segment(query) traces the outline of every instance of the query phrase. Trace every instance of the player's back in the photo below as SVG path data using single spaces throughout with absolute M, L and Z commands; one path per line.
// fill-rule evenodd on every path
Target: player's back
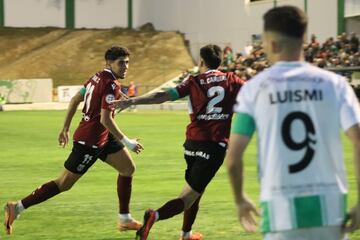
M 247 113 L 255 119 L 259 145 L 259 170 L 261 185 L 261 200 L 269 211 L 283 211 L 283 217 L 276 220 L 273 227 L 278 230 L 282 230 L 294 228 L 293 214 L 301 220 L 302 216 L 298 215 L 303 210 L 314 211 L 314 218 L 323 217 L 311 226 L 330 225 L 339 225 L 344 215 L 344 206 L 347 187 L 340 136 L 341 128 L 346 129 L 353 124 L 351 118 L 347 112 L 347 105 L 358 103 L 351 88 L 344 78 L 306 63 L 298 62 L 291 63 L 278 63 L 252 80 L 241 90 L 242 100 L 238 105 L 243 109 L 247 109 Z M 314 208 L 302 208 L 303 204 L 311 204 Z
M 82 119 L 79 125 L 74 134 L 74 141 L 82 143 L 89 146 L 101 146 L 105 144 L 107 140 L 108 134 L 108 130 L 100 123 L 101 113 L 101 109 L 105 108 L 113 111 L 113 110 L 110 104 L 111 101 L 119 98 L 120 85 L 110 70 L 104 68 L 104 71 L 98 72 L 85 83 L 86 91 L 84 98 L 84 106 L 82 112 Z
M 233 112 L 233 106 L 235 102 L 237 93 L 244 82 L 233 73 L 226 73 L 216 70 L 210 70 L 205 73 L 190 77 L 187 81 L 190 81 L 189 94 L 189 110 L 191 121 L 187 128 L 187 139 L 193 140 L 204 141 L 227 142 L 230 131 L 231 119 Z

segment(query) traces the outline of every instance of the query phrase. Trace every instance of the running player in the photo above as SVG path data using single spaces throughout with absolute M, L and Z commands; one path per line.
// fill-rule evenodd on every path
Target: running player
M 359 199 L 349 214 L 350 225 L 343 225 L 346 214 L 347 184 L 343 158 L 340 130 L 343 129 L 353 144 L 357 177 L 358 194 L 360 190 L 360 112 L 358 100 L 348 82 L 342 77 L 311 65 L 303 61 L 302 48 L 307 25 L 307 18 L 303 10 L 290 6 L 284 6 L 269 10 L 264 16 L 264 48 L 270 61 L 274 64 L 271 68 L 254 77 L 239 93 L 234 110 L 236 112 L 230 138 L 228 157 L 228 169 L 235 196 L 240 221 L 245 230 L 252 232 L 256 230 L 256 222 L 254 216 L 256 208 L 243 191 L 243 153 L 255 130 L 257 130 L 259 175 L 261 190 L 260 196 L 262 216 L 261 230 L 266 240 L 284 239 L 289 240 L 305 239 L 310 240 L 338 240 L 344 238 L 344 232 L 353 231 L 360 226 L 360 210 Z
M 119 99 L 121 96 L 119 79 L 124 79 L 128 70 L 130 53 L 126 48 L 114 46 L 107 50 L 105 54 L 106 68 L 102 71 L 97 73 L 86 82 L 83 89 L 73 97 L 69 105 L 65 120 L 63 129 L 59 136 L 59 144 L 64 147 L 68 144 L 69 138 L 69 128 L 72 119 L 80 102 L 84 100 L 84 107 L 82 111 L 82 119 L 73 136 L 73 150 L 64 164 L 65 169 L 61 175 L 56 179 L 42 185 L 29 195 L 21 200 L 14 202 L 8 202 L 5 206 L 5 227 L 7 234 L 11 234 L 13 222 L 20 214 L 24 210 L 34 205 L 45 201 L 64 191 L 70 190 L 73 185 L 80 179 L 95 162 L 99 158 L 117 170 L 119 173 L 117 181 L 117 189 L 119 201 L 119 222 L 118 227 L 120 231 L 129 230 L 137 230 L 141 227 L 141 223 L 133 219 L 129 211 L 129 205 L 131 194 L 132 179 L 135 169 L 135 165 L 128 151 L 124 146 L 128 147 L 132 152 L 140 153 L 143 148 L 137 140 L 130 139 L 118 128 L 114 119 L 114 109 L 109 102 L 115 99 Z
M 161 103 L 171 100 L 173 101 L 189 95 L 189 108 L 191 123 L 187 126 L 184 156 L 187 163 L 187 167 L 185 175 L 186 184 L 179 197 L 168 202 L 156 211 L 152 210 L 146 210 L 144 218 L 144 226 L 137 233 L 137 237 L 143 240 L 147 239 L 150 229 L 155 221 L 167 219 L 183 212 L 184 210 L 184 215 L 181 239 L 194 240 L 202 240 L 202 235 L 198 233 L 192 234 L 191 230 L 199 208 L 199 201 L 206 187 L 218 170 L 222 164 L 224 159 L 230 130 L 231 120 L 233 112 L 232 108 L 238 91 L 244 83 L 233 73 L 224 73 L 217 70 L 221 63 L 222 59 L 221 48 L 215 45 L 208 45 L 201 48 L 200 52 L 201 60 L 199 65 L 200 69 L 200 74 L 196 76 L 191 76 L 177 87 L 165 92 L 159 92 L 145 96 L 133 98 L 128 100 L 116 102 L 118 108 L 125 108 L 131 105 Z

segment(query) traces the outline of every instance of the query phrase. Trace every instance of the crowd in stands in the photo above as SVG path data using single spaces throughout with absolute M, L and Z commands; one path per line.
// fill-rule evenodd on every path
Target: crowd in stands
M 352 67 L 360 67 L 360 62 L 359 39 L 356 35 L 356 33 L 351 33 L 349 37 L 345 32 L 335 39 L 331 37 L 326 40 L 323 44 L 319 43 L 315 35 L 312 35 L 310 42 L 304 45 L 304 54 L 305 60 L 321 68 Z M 250 45 L 245 48 L 245 53 L 236 53 L 229 47 L 224 47 L 224 60 L 221 69 L 223 71 L 233 71 L 241 78 L 247 80 L 269 66 L 266 56 L 262 49 L 261 44 L 256 45 Z

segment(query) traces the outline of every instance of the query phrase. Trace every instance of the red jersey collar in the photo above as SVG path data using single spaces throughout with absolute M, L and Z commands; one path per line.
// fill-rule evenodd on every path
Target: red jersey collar
M 111 74 L 113 77 L 115 81 L 117 79 L 113 73 L 112 70 L 105 68 L 104 71 L 111 73 Z

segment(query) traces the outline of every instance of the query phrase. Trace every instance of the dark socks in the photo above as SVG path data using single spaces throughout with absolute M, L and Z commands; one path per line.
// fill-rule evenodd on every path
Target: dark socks
M 125 214 L 129 213 L 129 207 L 132 189 L 132 177 L 127 177 L 119 175 L 117 181 L 117 190 L 119 202 L 119 208 L 120 214 Z
M 184 203 L 182 199 L 178 198 L 167 202 L 167 203 L 157 210 L 157 211 L 159 215 L 159 220 L 162 220 L 170 218 L 184 211 Z
M 196 218 L 198 210 L 199 210 L 199 204 L 201 197 L 201 195 L 193 204 L 190 208 L 184 211 L 183 224 L 182 230 L 183 232 L 187 232 L 191 231 L 192 227 L 193 224 Z
M 50 181 L 50 182 L 44 184 L 38 188 L 28 196 L 21 200 L 23 205 L 25 209 L 45 201 L 60 193 L 60 191 L 58 187 L 54 181 Z

